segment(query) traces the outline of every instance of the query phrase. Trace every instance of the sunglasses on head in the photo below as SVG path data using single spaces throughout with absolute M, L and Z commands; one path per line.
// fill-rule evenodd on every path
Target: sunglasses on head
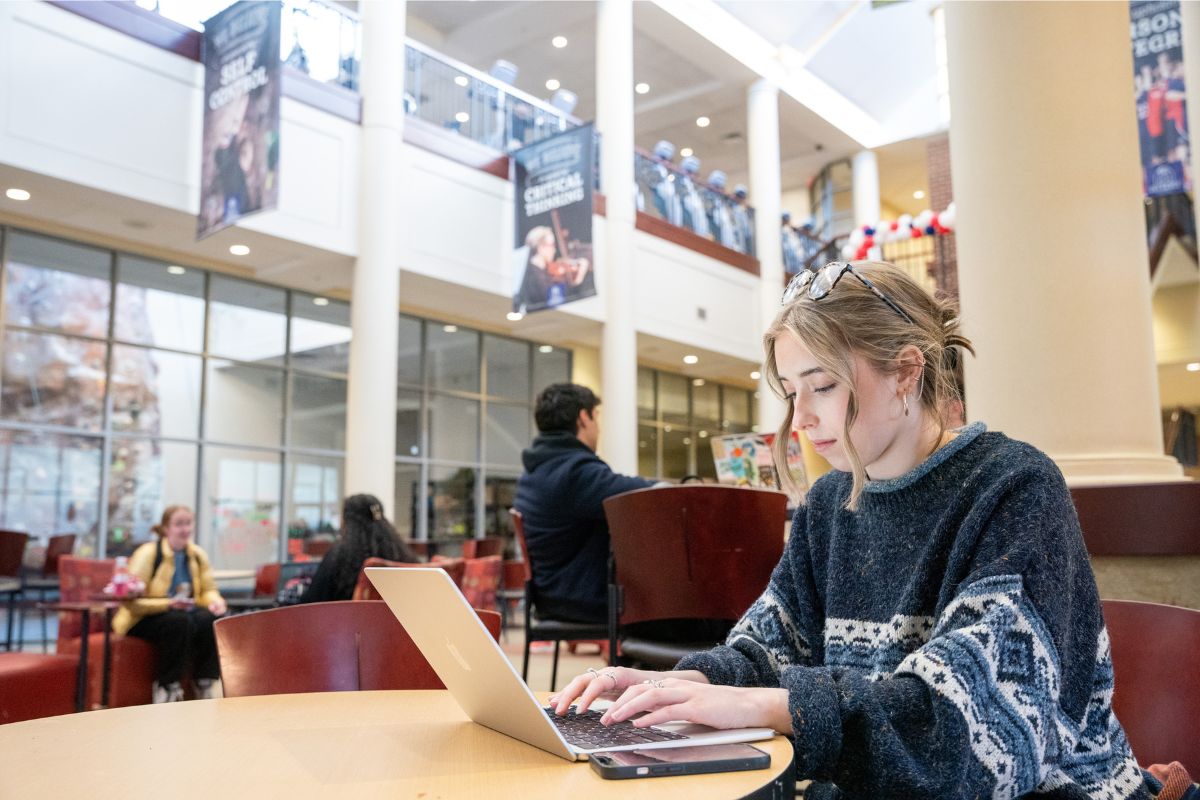
M 815 271 L 804 269 L 794 276 L 785 289 L 782 298 L 781 304 L 786 305 L 800 296 L 805 290 L 811 300 L 818 301 L 828 296 L 833 289 L 845 274 L 850 273 L 896 313 L 911 324 L 916 325 L 908 314 L 864 276 L 849 262 L 831 262 Z

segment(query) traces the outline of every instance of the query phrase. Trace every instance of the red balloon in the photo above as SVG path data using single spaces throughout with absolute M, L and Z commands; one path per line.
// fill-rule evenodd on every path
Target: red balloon
M 866 236 L 861 247 L 869 250 L 869 249 L 874 246 L 874 236 Z
M 860 246 L 855 256 L 855 260 L 864 260 L 868 256 L 869 248 L 865 246 Z
M 894 232 L 898 230 L 899 226 L 899 222 L 897 221 L 893 221 L 890 226 L 890 230 Z
M 933 213 L 931 217 L 930 223 L 935 229 L 940 228 L 939 217 L 937 213 Z
M 923 232 L 920 228 L 914 227 L 912 229 L 912 238 L 916 239 L 922 237 Z

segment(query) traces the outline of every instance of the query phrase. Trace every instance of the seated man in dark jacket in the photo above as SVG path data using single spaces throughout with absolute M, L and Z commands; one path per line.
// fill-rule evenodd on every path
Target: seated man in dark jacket
M 534 584 L 538 591 L 540 611 L 548 616 L 579 622 L 604 622 L 607 611 L 607 569 L 609 550 L 609 535 L 602 500 L 622 492 L 653 486 L 654 481 L 617 474 L 594 453 L 599 439 L 598 412 L 599 399 L 588 387 L 567 383 L 550 385 L 539 394 L 534 416 L 539 434 L 522 455 L 525 471 L 519 478 L 514 506 L 522 513 Z

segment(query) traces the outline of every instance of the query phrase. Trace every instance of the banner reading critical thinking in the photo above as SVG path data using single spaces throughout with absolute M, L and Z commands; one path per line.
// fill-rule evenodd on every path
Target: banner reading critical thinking
M 197 239 L 232 225 L 248 214 L 276 207 L 278 198 L 279 129 L 280 123 L 280 38 L 281 4 L 277 2 L 237 2 L 205 22 L 202 59 L 205 69 L 200 211 L 198 216 Z
M 596 295 L 593 266 L 592 209 L 594 130 L 590 123 L 524 147 L 513 154 L 516 219 L 514 261 L 514 310 L 525 314 Z
M 1134 0 L 1130 5 L 1135 90 L 1141 161 L 1144 179 L 1144 191 L 1147 196 L 1159 196 L 1191 191 L 1189 134 L 1187 128 L 1180 3 L 1176 0 Z

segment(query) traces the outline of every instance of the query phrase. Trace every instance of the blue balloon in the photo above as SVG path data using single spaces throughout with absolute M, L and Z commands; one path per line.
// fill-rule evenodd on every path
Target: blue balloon
M 928 235 L 936 235 L 936 229 L 931 225 L 925 227 L 924 233 Z
M 864 234 L 868 236 L 874 236 L 876 231 L 875 232 L 875 228 L 868 226 L 864 227 Z

